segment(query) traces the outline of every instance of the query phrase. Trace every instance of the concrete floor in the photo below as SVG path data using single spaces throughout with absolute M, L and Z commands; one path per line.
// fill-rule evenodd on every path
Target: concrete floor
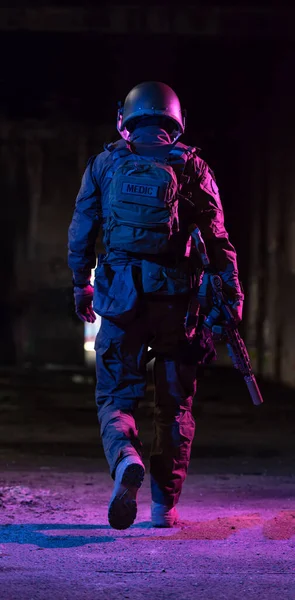
M 208 600 L 244 598 L 248 600 L 295 600 L 295 478 L 290 476 L 218 475 L 198 475 L 193 460 L 179 507 L 181 522 L 174 529 L 154 529 L 150 523 L 150 500 L 148 476 L 139 494 L 138 516 L 135 524 L 127 531 L 115 531 L 107 523 L 107 507 L 110 490 L 110 481 L 104 465 L 99 460 L 94 471 L 75 471 L 73 462 L 71 471 L 48 467 L 31 470 L 7 470 L 0 480 L 0 497 L 2 501 L 0 536 L 0 576 L 2 600 L 71 600 L 107 600 L 121 598 L 201 599 Z
M 240 598 L 247 600 L 295 600 L 295 503 L 294 392 L 264 382 L 265 406 L 253 408 L 242 383 L 233 373 L 215 370 L 202 381 L 195 409 L 197 425 L 192 461 L 179 506 L 180 522 L 175 529 L 152 529 L 150 522 L 150 498 L 148 473 L 139 494 L 138 516 L 135 524 L 125 532 L 110 529 L 107 520 L 107 507 L 112 485 L 102 454 L 93 402 L 93 382 L 90 374 L 76 377 L 35 375 L 33 379 L 5 374 L 0 381 L 0 435 L 1 439 L 0 460 L 0 600 L 108 600 L 126 598 L 233 600 Z M 147 465 L 152 428 L 150 395 L 137 414 Z

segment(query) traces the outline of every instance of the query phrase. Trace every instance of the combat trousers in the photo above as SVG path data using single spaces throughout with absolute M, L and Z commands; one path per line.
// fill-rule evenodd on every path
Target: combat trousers
M 152 348 L 156 355 L 153 370 L 155 388 L 154 431 L 150 460 L 151 488 L 153 501 L 173 507 L 177 503 L 187 472 L 195 426 L 192 414 L 192 404 L 196 389 L 196 366 L 187 358 L 189 354 L 184 329 L 184 320 L 187 308 L 187 298 L 182 296 L 159 297 L 146 295 L 142 302 L 141 310 L 135 319 L 123 327 L 114 324 L 104 318 L 95 342 L 97 383 L 96 388 L 96 401 L 104 451 L 113 479 L 118 462 L 127 455 L 142 454 L 142 448 L 135 420 L 135 411 L 139 401 L 144 398 L 146 386 L 146 363 L 148 347 Z

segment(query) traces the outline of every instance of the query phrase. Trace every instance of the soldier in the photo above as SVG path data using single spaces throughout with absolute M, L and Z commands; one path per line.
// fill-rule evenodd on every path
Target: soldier
M 237 323 L 242 319 L 243 296 L 239 282 L 236 253 L 225 228 L 223 210 L 213 172 L 199 156 L 196 148 L 186 146 L 178 141 L 185 128 L 185 116 L 176 93 L 167 85 L 159 82 L 145 82 L 133 88 L 118 111 L 117 127 L 122 139 L 105 147 L 104 151 L 89 160 L 82 181 L 69 231 L 69 266 L 73 273 L 76 313 L 82 321 L 95 322 L 95 312 L 103 318 L 95 343 L 96 357 L 96 402 L 104 451 L 114 483 L 108 514 L 110 525 L 118 530 L 128 528 L 135 520 L 137 508 L 136 497 L 143 480 L 145 469 L 142 459 L 142 449 L 134 416 L 138 402 L 145 396 L 147 351 L 150 346 L 155 356 L 153 371 L 155 387 L 154 432 L 150 460 L 151 493 L 152 497 L 151 517 L 153 526 L 172 527 L 178 519 L 176 508 L 187 472 L 195 426 L 192 414 L 192 404 L 197 384 L 196 358 L 184 327 L 195 269 L 191 259 L 189 226 L 194 222 L 201 230 L 212 266 L 218 271 L 232 300 Z M 102 225 L 105 255 L 101 264 L 96 268 L 94 288 L 90 285 L 91 270 L 96 265 L 95 242 Z M 200 289 L 200 298 L 207 298 L 207 286 L 205 278 Z

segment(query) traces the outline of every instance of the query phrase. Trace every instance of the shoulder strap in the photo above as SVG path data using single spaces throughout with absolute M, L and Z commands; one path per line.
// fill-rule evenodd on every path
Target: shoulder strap
M 121 140 L 117 143 L 105 145 L 105 150 L 109 151 L 111 156 L 114 168 L 116 169 L 120 166 L 120 162 L 124 162 L 124 158 L 125 159 L 133 154 L 130 144 L 126 140 Z
M 178 179 L 181 189 L 184 184 L 188 184 L 193 182 L 195 173 L 195 169 L 191 169 L 191 173 L 188 172 L 188 166 L 192 164 L 192 160 L 197 156 L 198 150 L 196 147 L 180 145 L 180 144 L 173 148 L 169 154 L 169 162 L 173 168 L 174 166 L 178 172 Z
M 169 152 L 170 160 L 177 163 L 181 163 L 183 162 L 185 164 L 190 160 L 196 157 L 198 154 L 199 149 L 195 147 L 189 146 L 176 146 Z
M 120 139 L 113 142 L 104 144 L 104 150 L 110 152 L 110 153 L 116 150 L 117 149 L 125 148 L 126 146 L 126 141 L 122 139 Z

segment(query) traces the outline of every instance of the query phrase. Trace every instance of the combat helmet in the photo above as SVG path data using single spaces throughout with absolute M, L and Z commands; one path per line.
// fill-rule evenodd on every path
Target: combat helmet
M 174 141 L 185 132 L 185 111 L 182 110 L 178 97 L 171 87 L 164 83 L 153 81 L 148 81 L 136 85 L 128 94 L 122 107 L 120 102 L 117 117 L 117 128 L 120 134 L 123 138 L 128 140 L 130 133 L 128 126 L 131 128 L 132 122 L 143 117 L 152 116 L 160 116 L 169 119 L 174 125 L 171 136 Z

